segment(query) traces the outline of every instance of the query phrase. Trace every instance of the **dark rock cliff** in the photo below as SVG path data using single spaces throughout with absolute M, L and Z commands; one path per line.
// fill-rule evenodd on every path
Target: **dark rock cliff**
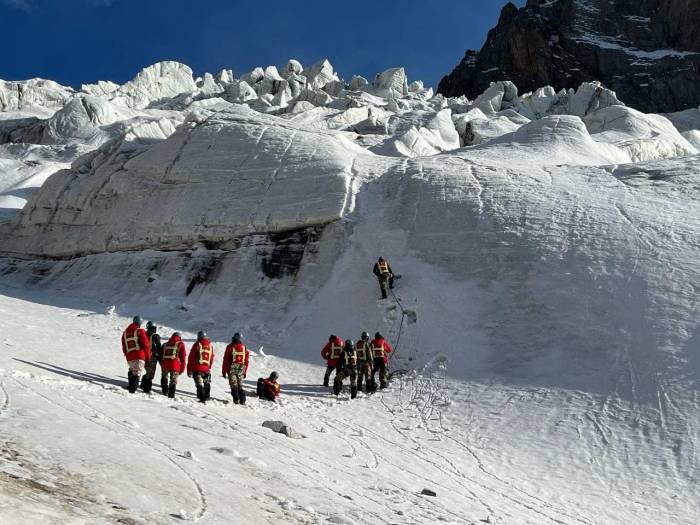
M 469 50 L 453 72 L 441 80 L 437 91 L 447 96 L 467 95 L 471 100 L 483 92 L 493 81 L 512 80 L 523 93 L 549 84 L 557 89 L 578 87 L 584 81 L 599 80 L 607 87 L 617 92 L 618 97 L 628 105 L 646 112 L 672 112 L 700 105 L 700 0 L 529 0 L 521 10 L 509 2 L 503 9 L 497 26 L 491 30 L 481 51 Z

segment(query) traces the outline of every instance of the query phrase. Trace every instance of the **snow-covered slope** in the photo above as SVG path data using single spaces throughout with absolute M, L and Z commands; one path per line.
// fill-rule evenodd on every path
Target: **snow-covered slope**
M 82 520 L 225 523 L 244 501 L 241 519 L 299 523 L 477 523 L 484 520 L 503 524 L 693 523 L 700 510 L 694 491 L 698 481 L 697 306 L 700 158 L 693 140 L 693 115 L 646 115 L 622 106 L 613 93 L 594 83 L 561 94 L 547 88 L 519 96 L 514 84 L 497 83 L 475 101 L 438 97 L 394 68 L 368 82 L 356 77 L 346 86 L 326 60 L 306 69 L 292 60 L 284 68 L 259 68 L 236 79 L 228 72 L 193 80 L 190 69 L 171 64 L 150 68 L 125 88 L 104 83 L 86 87 L 52 117 L 4 129 L 8 188 L 16 187 L 22 158 L 35 150 L 57 162 L 67 150 L 77 159 L 29 195 L 26 207 L 0 228 L 0 315 L 9 334 L 27 333 L 21 342 L 8 335 L 0 358 L 6 467 L 0 472 L 0 508 L 21 509 L 20 521 Z M 193 404 L 191 381 L 182 378 L 182 400 L 126 395 L 121 388 L 125 367 L 116 341 L 128 317 L 136 313 L 189 336 L 206 328 L 220 349 L 240 329 L 255 352 L 249 381 L 276 368 L 287 391 L 280 407 L 252 401 L 245 411 L 225 404 L 227 383 L 217 376 L 211 405 Z M 318 386 L 323 371 L 318 352 L 330 332 L 355 339 L 362 330 L 382 331 L 399 347 L 391 369 L 404 371 L 388 391 L 347 404 Z M 401 276 L 396 291 L 400 301 L 379 302 L 371 268 L 378 255 L 385 255 Z M 297 441 L 270 433 L 260 422 L 279 416 L 307 437 Z M 438 491 L 438 498 L 418 494 L 424 487 Z M 59 440 L 69 431 L 77 440 Z

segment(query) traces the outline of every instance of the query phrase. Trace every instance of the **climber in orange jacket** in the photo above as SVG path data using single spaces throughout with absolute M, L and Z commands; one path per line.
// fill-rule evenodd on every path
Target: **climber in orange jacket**
M 228 378 L 234 404 L 245 404 L 246 398 L 246 394 L 243 388 L 243 380 L 246 378 L 249 364 L 249 357 L 250 353 L 248 349 L 242 342 L 240 333 L 236 332 L 232 337 L 232 341 L 226 348 L 223 361 L 222 372 L 223 377 Z
M 140 382 L 140 378 L 145 366 L 145 363 L 151 359 L 151 351 L 149 338 L 145 330 L 141 326 L 142 321 L 139 316 L 135 316 L 132 322 L 123 333 L 121 340 L 122 350 L 126 358 L 128 365 L 128 389 L 130 393 L 134 393 L 137 389 Z
M 380 389 L 386 388 L 388 384 L 387 375 L 387 366 L 389 358 L 389 355 L 393 350 L 391 346 L 383 337 L 378 331 L 370 344 L 370 349 L 373 359 L 373 368 L 371 381 L 372 385 L 372 390 L 376 390 L 375 374 L 379 371 Z
M 281 394 L 281 387 L 277 380 L 279 376 L 277 372 L 273 371 L 267 379 L 260 378 L 258 381 L 258 397 L 272 402 L 276 402 L 276 398 Z
M 394 274 L 388 262 L 380 256 L 376 264 L 374 265 L 373 272 L 378 279 L 382 298 L 383 299 L 387 299 L 387 284 L 390 290 L 394 288 Z
M 177 382 L 179 377 L 186 370 L 186 349 L 179 333 L 175 331 L 162 349 L 161 370 L 161 385 L 163 393 L 172 399 L 175 395 Z
M 335 335 L 330 335 L 328 342 L 321 351 L 321 357 L 326 360 L 327 366 L 324 376 L 323 386 L 328 387 L 331 373 L 336 369 L 344 344 L 343 340 L 339 337 Z
M 197 396 L 200 402 L 204 403 L 210 398 L 211 378 L 211 370 L 214 359 L 214 350 L 211 342 L 204 331 L 199 331 L 197 335 L 197 340 L 192 347 L 189 354 L 187 370 L 189 377 L 193 377 L 197 392 Z

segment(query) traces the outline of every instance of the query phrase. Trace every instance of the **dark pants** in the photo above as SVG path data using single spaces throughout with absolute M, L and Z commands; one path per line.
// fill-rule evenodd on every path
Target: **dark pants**
M 202 402 L 206 402 L 210 397 L 211 379 L 211 374 L 202 372 L 196 372 L 192 374 L 196 388 L 197 394 L 198 399 Z
M 394 279 L 393 275 L 384 275 L 378 278 L 379 282 L 380 289 L 383 299 L 387 298 L 387 284 L 389 289 L 393 289 L 394 285 Z
M 334 393 L 336 396 L 339 395 L 342 390 L 343 382 L 346 377 L 349 377 L 350 381 L 351 391 L 351 398 L 355 398 L 357 394 L 357 374 L 355 368 L 345 368 L 338 367 L 334 381 Z
M 260 398 L 274 403 L 275 401 L 276 403 L 276 397 L 272 394 L 268 392 L 264 391 L 263 391 L 261 396 L 260 397 Z
M 256 391 L 258 398 L 273 402 L 276 402 L 276 399 L 274 395 L 266 390 L 264 386 L 264 378 L 259 378 L 257 382 L 257 387 Z
M 145 363 L 145 374 L 141 380 L 141 387 L 144 392 L 149 393 L 152 388 L 153 379 L 155 375 L 158 363 L 158 359 L 154 352 L 150 360 Z
M 324 379 L 323 386 L 329 386 L 329 382 L 331 373 L 335 370 L 336 367 L 328 365 L 327 366 L 324 376 Z
M 180 373 L 172 371 L 166 371 L 161 369 L 161 386 L 163 394 L 171 398 L 175 396 L 177 381 Z
M 373 361 L 372 382 L 375 389 L 376 387 L 375 375 L 379 372 L 380 388 L 384 388 L 388 385 L 387 376 L 387 368 L 383 357 L 375 357 Z
M 365 384 L 365 392 L 368 392 L 370 387 L 372 370 L 372 361 L 358 361 L 358 372 L 357 385 L 359 390 L 361 391 L 363 387 L 363 380 Z

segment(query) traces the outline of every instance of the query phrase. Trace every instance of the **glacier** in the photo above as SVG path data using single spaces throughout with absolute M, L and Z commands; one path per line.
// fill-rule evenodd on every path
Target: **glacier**
M 345 83 L 327 59 L 307 67 L 292 59 L 284 67 L 260 67 L 236 77 L 230 69 L 196 78 L 189 66 L 168 61 L 148 67 L 122 86 L 103 80 L 76 90 L 43 80 L 0 83 L 0 311 L 7 334 L 28 332 L 23 347 L 8 335 L 0 359 L 0 393 L 4 466 L 0 466 L 0 509 L 12 509 L 20 522 L 80 520 L 225 523 L 232 497 L 242 520 L 274 519 L 295 523 L 688 523 L 698 515 L 698 357 L 697 294 L 700 218 L 700 109 L 661 115 L 645 114 L 625 106 L 599 82 L 556 93 L 550 86 L 522 95 L 511 82 L 497 82 L 475 100 L 442 97 L 396 68 Z M 235 330 L 251 341 L 253 375 L 280 369 L 284 395 L 279 407 L 254 404 L 239 413 L 227 403 L 225 380 L 214 380 L 213 402 L 201 408 L 187 395 L 192 386 L 182 377 L 183 398 L 174 403 L 144 394 L 129 399 L 120 384 L 124 369 L 116 338 L 134 312 L 188 337 L 205 327 L 220 350 Z M 399 346 L 391 368 L 401 371 L 389 391 L 355 401 L 331 398 L 321 386 L 320 348 L 330 332 L 355 339 L 362 330 L 380 330 Z M 387 257 L 401 277 L 396 292 L 402 303 L 378 302 L 371 267 L 378 254 Z M 261 431 L 261 420 L 284 417 L 308 438 L 296 442 Z M 402 318 L 401 307 L 416 312 L 415 324 Z M 436 489 L 436 500 L 419 495 L 422 488 Z M 65 497 L 63 486 L 75 489 L 73 503 Z M 54 488 L 38 492 L 31 479 Z M 139 487 L 139 499 L 129 495 L 131 483 Z M 81 443 L 60 439 L 71 431 Z

